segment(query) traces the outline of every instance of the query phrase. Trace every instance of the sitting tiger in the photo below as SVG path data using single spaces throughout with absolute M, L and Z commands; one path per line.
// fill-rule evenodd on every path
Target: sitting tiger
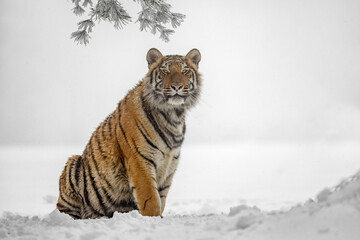
M 201 85 L 201 78 L 198 72 L 198 65 L 201 59 L 200 52 L 196 49 L 192 49 L 186 56 L 172 55 L 163 56 L 159 50 L 153 48 L 148 51 L 146 58 L 149 70 L 145 78 L 122 99 L 113 113 L 108 116 L 93 133 L 82 155 L 76 155 L 69 158 L 59 180 L 59 196 L 57 204 L 58 211 L 68 214 L 75 219 L 99 218 L 103 216 L 112 217 L 115 211 L 122 212 L 137 210 L 144 216 L 162 216 L 165 206 L 166 198 L 175 173 L 180 155 L 180 149 L 184 139 L 185 129 L 185 118 L 187 110 L 195 104 L 199 97 Z

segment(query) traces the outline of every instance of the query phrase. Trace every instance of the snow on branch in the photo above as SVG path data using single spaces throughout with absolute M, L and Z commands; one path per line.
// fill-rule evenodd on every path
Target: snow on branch
M 90 5 L 89 18 L 78 23 L 78 30 L 72 33 L 71 36 L 75 42 L 86 45 L 89 43 L 90 36 L 89 34 L 95 25 L 94 21 L 107 21 L 113 24 L 116 29 L 120 29 L 130 22 L 131 22 L 131 18 L 127 12 L 117 0 L 99 0 L 93 8 L 93 0 L 72 0 L 72 2 L 75 6 L 72 10 L 75 15 L 80 16 L 85 13 L 85 9 Z M 153 34 L 159 33 L 162 40 L 168 43 L 170 35 L 174 33 L 174 30 L 167 28 L 166 24 L 171 23 L 172 28 L 177 28 L 184 21 L 185 15 L 180 13 L 175 13 L 170 11 L 171 5 L 165 2 L 167 0 L 133 0 L 141 5 L 141 10 L 138 14 L 137 22 L 140 24 L 140 31 L 149 31 Z

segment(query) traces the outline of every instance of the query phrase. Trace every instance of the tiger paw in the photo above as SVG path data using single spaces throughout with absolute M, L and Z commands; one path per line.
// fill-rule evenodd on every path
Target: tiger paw
M 161 216 L 161 208 L 159 199 L 158 199 L 151 197 L 150 198 L 144 201 L 143 206 L 139 209 L 141 209 L 140 212 L 143 216 Z

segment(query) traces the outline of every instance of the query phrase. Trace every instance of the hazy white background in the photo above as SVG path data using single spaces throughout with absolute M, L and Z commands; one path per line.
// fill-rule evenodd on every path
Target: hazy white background
M 0 167 L 1 191 L 5 190 L 8 179 L 13 179 L 11 187 L 24 186 L 22 179 L 30 179 L 25 185 L 34 194 L 37 184 L 52 183 L 48 186 L 49 194 L 57 195 L 57 178 L 68 155 L 81 153 L 92 132 L 105 117 L 114 110 L 118 102 L 147 73 L 146 52 L 154 46 L 165 54 L 186 54 L 191 48 L 198 48 L 202 54 L 199 71 L 203 74 L 203 91 L 200 103 L 188 115 L 183 161 L 172 193 L 174 197 L 187 194 L 199 197 L 220 197 L 222 189 L 227 197 L 279 198 L 297 200 L 312 196 L 326 184 L 332 185 L 360 168 L 360 1 L 356 0 L 278 0 L 218 1 L 212 0 L 194 1 L 188 0 L 170 1 L 174 11 L 187 14 L 185 21 L 166 44 L 157 37 L 138 30 L 139 24 L 130 23 L 122 30 L 116 31 L 111 24 L 103 22 L 95 26 L 89 46 L 76 45 L 70 38 L 71 32 L 76 30 L 77 22 L 87 17 L 75 17 L 70 10 L 73 6 L 71 1 L 26 1 L 0 0 L 0 144 L 2 148 Z M 45 170 L 46 175 L 30 177 L 31 167 L 39 167 L 38 159 L 53 166 L 53 172 Z M 76 152 L 60 151 L 59 155 L 32 153 L 34 145 L 39 149 L 76 148 Z M 135 21 L 141 6 L 132 1 L 123 0 L 124 5 Z M 219 193 L 209 188 L 205 194 L 196 194 L 204 185 L 216 188 Z M 206 170 L 200 178 L 198 174 L 205 164 Z M 302 193 L 297 195 L 297 189 L 311 189 Z M 21 193 L 11 190 L 14 199 Z M 20 169 L 20 178 L 12 173 Z
M 73 7 L 71 1 L 20 1 L 2 0 L 0 4 L 0 41 L 1 47 L 0 84 L 1 144 L 51 144 L 62 145 L 85 144 L 94 128 L 115 108 L 117 103 L 147 72 L 145 56 L 149 48 L 156 47 L 165 54 L 185 54 L 192 48 L 198 48 L 203 55 L 199 70 L 203 73 L 204 85 L 201 103 L 189 115 L 187 141 L 220 141 L 232 139 L 250 140 L 282 140 L 286 141 L 360 139 L 360 2 L 356 0 L 274 1 L 171 1 L 173 10 L 187 15 L 186 20 L 171 38 L 170 43 L 165 43 L 149 33 L 138 31 L 139 24 L 130 24 L 118 32 L 109 24 L 103 22 L 95 27 L 90 44 L 86 47 L 77 45 L 69 39 L 70 33 L 76 29 L 76 23 L 86 17 L 78 18 L 69 10 Z M 133 1 L 125 0 L 125 7 L 136 19 L 140 6 Z

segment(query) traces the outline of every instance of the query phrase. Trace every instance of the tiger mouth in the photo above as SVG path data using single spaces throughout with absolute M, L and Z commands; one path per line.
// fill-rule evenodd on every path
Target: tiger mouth
M 170 104 L 175 105 L 179 105 L 184 104 L 187 96 L 180 95 L 176 93 L 176 94 L 173 95 L 168 97 L 167 100 Z
M 176 94 L 170 95 L 165 94 L 165 98 L 168 100 L 172 98 L 175 99 L 186 99 L 187 97 L 187 95 L 181 95 L 178 93 L 174 93 Z
M 174 97 L 185 98 L 187 97 L 185 95 L 181 95 L 177 93 L 176 93 L 172 96 L 170 97 Z

